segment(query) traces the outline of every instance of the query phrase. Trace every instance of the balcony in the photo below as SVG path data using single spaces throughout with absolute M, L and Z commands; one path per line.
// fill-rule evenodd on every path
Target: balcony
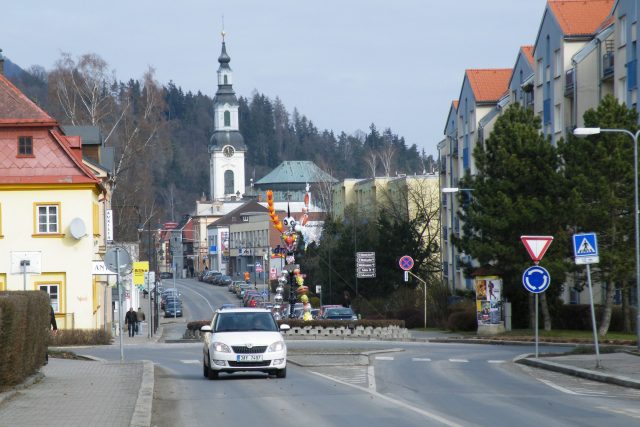
M 602 81 L 613 77 L 614 73 L 614 64 L 615 66 L 614 57 L 614 52 L 607 52 L 602 58 L 603 63 L 602 64 Z
M 567 97 L 572 97 L 574 93 L 575 87 L 575 69 L 573 68 L 568 70 L 565 73 L 565 83 L 564 96 Z M 547 123 L 546 120 L 545 123 Z
M 457 141 L 454 141 L 452 144 L 452 157 L 457 158 L 458 158 L 459 154 L 458 145 Z

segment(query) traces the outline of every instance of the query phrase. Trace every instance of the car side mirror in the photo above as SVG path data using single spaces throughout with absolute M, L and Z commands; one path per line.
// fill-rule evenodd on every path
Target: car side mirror
M 290 330 L 290 325 L 286 324 L 282 324 L 281 326 L 280 324 L 280 331 L 286 331 Z
M 210 325 L 205 325 L 200 328 L 201 333 L 202 332 L 211 332 L 212 330 Z

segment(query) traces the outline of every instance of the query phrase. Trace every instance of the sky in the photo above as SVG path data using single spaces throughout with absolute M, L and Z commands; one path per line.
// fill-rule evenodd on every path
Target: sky
M 120 81 L 140 77 L 152 66 L 161 85 L 172 81 L 186 91 L 200 91 L 212 97 L 215 93 L 223 16 L 236 94 L 248 98 L 255 90 L 272 98 L 279 97 L 290 113 L 295 108 L 314 122 L 317 128 L 352 133 L 358 130 L 367 131 L 372 122 L 380 129 L 390 128 L 410 145 L 414 144 L 436 157 L 451 102 L 459 96 L 465 68 L 513 68 L 520 45 L 534 44 L 546 0 L 216 0 L 120 0 L 98 1 L 74 0 L 20 0 L 3 9 L 0 19 L 0 45 L 6 57 L 24 69 L 36 64 L 51 69 L 64 51 L 75 57 L 87 53 L 96 53 L 106 60 Z

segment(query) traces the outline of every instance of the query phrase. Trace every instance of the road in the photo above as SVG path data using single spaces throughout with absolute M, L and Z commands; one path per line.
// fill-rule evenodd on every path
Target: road
M 468 344 L 330 341 L 289 341 L 290 358 L 304 366 L 289 363 L 287 379 L 275 379 L 262 374 L 246 374 L 222 375 L 219 381 L 207 381 L 202 374 L 202 346 L 198 343 L 163 343 L 126 346 L 126 358 L 153 360 L 157 366 L 152 426 L 246 425 L 267 426 L 422 426 L 426 425 L 533 426 L 627 426 L 640 424 L 640 391 L 578 379 L 511 363 L 514 357 L 534 350 L 526 346 L 497 346 Z M 166 336 L 179 338 L 187 320 L 210 319 L 214 308 L 224 303 L 238 301 L 227 289 L 187 280 L 176 280 L 184 299 L 185 319 L 165 324 Z M 374 352 L 369 357 L 370 363 L 359 365 L 317 353 Z M 116 359 L 120 356 L 117 346 L 86 349 L 80 352 L 108 359 Z M 566 347 L 543 347 L 543 351 L 564 352 Z

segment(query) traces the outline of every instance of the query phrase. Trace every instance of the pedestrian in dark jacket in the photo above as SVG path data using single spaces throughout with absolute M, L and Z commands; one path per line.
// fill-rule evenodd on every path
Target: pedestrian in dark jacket
M 141 322 L 145 320 L 145 314 L 142 309 L 143 308 L 139 307 L 137 312 L 136 313 L 136 334 L 139 334 L 140 321 Z
M 125 316 L 125 323 L 128 327 L 128 329 L 129 337 L 133 337 L 135 333 L 135 331 L 137 320 L 137 315 L 133 308 L 131 307 Z
M 57 324 L 54 310 L 52 306 L 50 306 L 50 325 L 51 329 L 54 331 L 54 335 L 57 331 Z

